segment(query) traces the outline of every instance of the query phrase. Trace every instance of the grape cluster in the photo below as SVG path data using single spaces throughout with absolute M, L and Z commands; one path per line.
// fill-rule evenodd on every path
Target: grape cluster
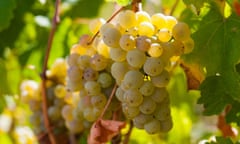
M 102 18 L 93 20 L 90 24 L 90 31 L 94 34 L 100 32 L 94 39 L 87 35 L 82 36 L 78 44 L 74 45 L 71 49 L 71 53 L 67 59 L 68 64 L 67 77 L 67 89 L 75 94 L 80 95 L 78 100 L 73 105 L 65 105 L 62 110 L 62 114 L 67 123 L 67 127 L 71 127 L 71 124 L 76 125 L 76 123 L 82 128 L 87 127 L 83 124 L 90 122 L 94 122 L 100 115 L 105 105 L 114 83 L 118 85 L 115 95 L 116 99 L 121 103 L 122 110 L 126 118 L 132 120 L 135 127 L 146 130 L 150 134 L 154 134 L 160 132 L 167 132 L 173 127 L 170 108 L 170 101 L 167 86 L 171 76 L 171 69 L 180 55 L 191 52 L 194 46 L 194 42 L 190 36 L 191 32 L 187 24 L 178 21 L 173 17 L 157 13 L 151 16 L 147 12 L 143 11 L 134 12 L 130 10 L 123 10 L 112 21 L 108 23 Z
M 51 122 L 52 123 L 54 123 L 54 126 L 57 131 L 65 131 L 64 121 L 62 118 L 61 114 L 61 110 L 63 107 L 65 103 L 67 103 L 72 96 L 67 96 L 67 92 L 65 89 L 65 82 L 67 66 L 65 60 L 61 58 L 59 58 L 54 62 L 52 66 L 47 72 L 47 91 L 48 111 L 48 115 Z M 20 95 L 23 102 L 28 104 L 30 108 L 33 113 L 30 117 L 30 121 L 33 127 L 33 129 L 36 134 L 40 134 L 44 132 L 45 131 L 44 126 L 44 121 L 43 117 L 42 108 L 41 86 L 37 81 L 31 80 L 26 80 L 21 83 L 20 89 L 21 93 Z

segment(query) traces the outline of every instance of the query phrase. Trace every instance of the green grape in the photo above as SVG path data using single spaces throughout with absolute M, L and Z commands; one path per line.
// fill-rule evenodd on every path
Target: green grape
M 87 55 L 80 55 L 78 58 L 77 63 L 78 67 L 82 69 L 83 70 L 89 67 L 90 67 L 90 61 L 91 57 Z
M 132 27 L 128 29 L 124 32 L 124 34 L 131 35 L 134 37 L 137 37 L 139 35 L 138 30 L 138 28 L 136 27 Z
M 146 59 L 146 57 L 145 53 L 137 49 L 133 49 L 133 50 L 128 51 L 127 56 L 126 58 L 129 65 L 135 68 L 138 68 L 142 67 L 142 66 L 144 63 Z
M 175 17 L 171 16 L 165 16 L 166 20 L 166 28 L 167 28 L 171 31 L 173 28 L 177 23 L 177 21 Z
M 143 97 L 142 94 L 137 90 L 139 89 L 131 89 L 127 90 L 124 94 L 124 101 L 130 106 L 136 107 L 140 105 L 143 101 Z
M 126 51 L 122 50 L 124 49 L 118 48 L 111 48 L 110 51 L 110 58 L 115 61 L 117 62 L 121 62 L 125 60 L 126 60 L 126 53 L 127 55 Z
M 131 119 L 137 116 L 139 113 L 140 112 L 138 107 L 132 107 L 130 106 L 126 103 L 122 103 L 122 108 L 123 112 L 128 119 Z
M 83 113 L 83 115 L 86 120 L 90 122 L 94 122 L 97 118 L 99 116 L 94 114 L 96 114 L 93 107 L 86 107 L 88 108 L 84 108 Z
M 118 47 L 119 45 L 119 43 L 118 43 L 121 37 L 121 33 L 120 32 L 117 28 L 113 27 L 112 28 L 108 27 L 107 29 L 106 27 L 102 33 L 102 39 L 107 46 L 112 47 Z
M 83 116 L 83 109 L 79 109 L 78 105 L 77 107 L 73 109 L 72 113 L 73 117 L 73 119 L 78 120 L 83 120 L 84 119 Z
M 179 22 L 173 27 L 172 32 L 173 36 L 176 40 L 183 41 L 184 41 L 190 38 L 191 31 L 190 30 L 187 24 L 183 22 Z
M 148 54 L 152 57 L 160 57 L 162 55 L 163 51 L 163 46 L 162 48 L 161 44 L 157 43 L 152 43 L 149 49 L 148 50 Z
M 56 87 L 54 89 L 54 93 L 57 98 L 64 98 L 65 97 L 67 92 L 65 86 L 61 84 L 60 84 L 56 85 Z
M 67 78 L 66 81 L 66 90 L 69 91 L 73 92 L 76 91 L 83 89 L 83 85 L 82 81 L 71 81 L 71 80 Z
M 148 81 L 144 81 L 143 85 L 141 86 L 139 90 L 143 96 L 149 96 L 153 94 L 155 90 L 155 88 L 153 84 L 151 83 L 153 82 Z
M 78 101 L 77 107 L 78 109 L 83 111 L 86 107 L 91 107 L 92 105 L 91 98 L 92 97 L 87 95 L 85 96 L 81 96 L 80 101 Z
M 99 83 L 95 81 L 86 81 L 84 85 L 85 90 L 89 93 L 88 94 L 92 95 L 96 95 L 101 93 L 101 87 Z
M 74 53 L 70 54 L 67 58 L 67 63 L 70 67 L 73 66 L 77 66 L 77 62 L 80 55 L 76 53 Z
M 22 82 L 20 86 L 21 94 L 21 100 L 25 102 L 28 102 L 30 99 L 35 100 L 39 100 L 41 99 L 40 95 L 39 86 L 37 82 L 32 80 L 26 80 Z
M 65 105 L 62 109 L 61 112 L 62 117 L 67 121 L 69 121 L 73 120 L 73 114 L 72 116 L 73 107 L 69 105 Z
M 159 103 L 163 101 L 167 96 L 168 98 L 168 93 L 165 87 L 159 88 L 156 87 L 154 92 L 153 93 L 150 97 L 157 103 Z
M 152 76 L 151 79 L 153 84 L 157 87 L 166 87 L 170 80 L 170 75 L 168 71 L 164 70 L 163 69 L 162 73 L 156 76 Z
M 139 30 L 138 31 L 139 35 L 143 35 L 148 36 L 150 37 L 154 34 L 155 30 L 154 26 L 149 22 L 141 22 L 138 27 Z
M 48 107 L 48 114 L 49 118 L 53 121 L 56 121 L 60 119 L 61 117 L 61 109 L 60 111 L 59 107 L 55 106 L 52 106 Z
M 97 95 L 91 96 L 91 103 L 94 107 L 102 109 L 102 107 L 103 109 L 107 101 L 106 96 L 103 94 L 99 94 Z
M 70 121 L 65 121 L 66 128 L 67 127 L 70 131 L 70 132 L 75 134 L 78 133 L 82 132 L 84 129 L 84 127 L 82 121 L 76 120 L 72 120 Z
M 98 44 L 96 48 L 97 53 L 105 57 L 105 58 L 109 58 L 110 56 L 110 47 L 109 47 L 101 40 Z
M 172 35 L 169 30 L 170 29 L 164 28 L 163 28 L 159 30 L 157 34 L 158 39 L 162 42 L 167 42 L 171 40 Z
M 191 38 L 186 39 L 184 42 L 183 40 L 184 50 L 184 54 L 188 54 L 188 53 L 192 52 L 192 51 L 194 47 L 194 40 Z
M 123 89 L 120 87 L 119 86 L 116 90 L 115 95 L 117 99 L 121 102 L 124 102 L 124 93 L 125 93 Z
M 113 83 L 113 79 L 111 75 L 110 74 L 106 72 L 101 72 L 103 73 L 100 73 L 97 81 L 101 86 L 102 88 L 106 88 L 110 87 Z
M 139 24 L 143 22 L 151 22 L 151 18 L 149 14 L 145 11 L 138 11 L 135 13 L 137 22 Z
M 82 81 L 83 73 L 83 71 L 76 66 L 72 66 L 68 68 L 70 69 L 67 70 L 69 80 L 72 81 L 76 81 L 74 82 L 78 81 Z
M 92 81 L 97 80 L 98 76 L 99 75 L 97 71 L 89 67 L 83 70 L 83 76 L 84 80 L 88 81 Z
M 143 78 L 144 78 L 142 73 L 139 71 L 135 70 L 131 70 L 126 73 L 122 82 L 123 86 L 127 89 L 131 89 L 138 88 L 143 84 Z
M 103 33 L 107 31 L 109 29 L 113 29 L 116 27 L 112 24 L 110 23 L 106 23 L 102 25 L 99 31 L 102 36 L 103 34 Z
M 107 67 L 108 61 L 105 57 L 99 54 L 96 54 L 92 56 L 90 60 L 90 62 L 91 66 L 94 70 L 99 71 L 103 70 Z
M 161 29 L 166 27 L 167 23 L 167 21 L 165 15 L 164 15 L 161 13 L 157 13 L 153 15 L 152 14 L 151 20 L 152 24 L 158 29 Z
M 153 115 L 150 115 L 144 114 L 140 112 L 137 116 L 133 118 L 133 122 L 134 126 L 140 129 L 144 129 L 144 124 L 152 120 L 153 119 Z
M 145 114 L 152 114 L 156 108 L 156 103 L 149 97 L 144 97 L 142 104 L 139 106 L 140 111 Z
M 102 25 L 106 23 L 106 22 L 103 18 L 100 18 L 92 20 L 89 24 L 89 30 L 94 34 L 98 32 Z
M 155 110 L 153 114 L 156 119 L 162 121 L 168 119 L 170 116 L 171 118 L 171 113 L 169 105 L 162 103 L 160 103 Z
M 163 60 L 162 62 L 161 58 L 148 57 L 145 63 L 144 64 L 143 69 L 146 74 L 150 76 L 155 76 L 159 75 L 163 70 L 164 66 Z
M 135 26 L 136 24 L 136 17 L 134 12 L 130 10 L 124 10 L 126 11 L 122 11 L 118 14 L 117 21 L 123 28 L 128 29 Z
M 111 73 L 114 78 L 118 81 L 119 80 L 123 80 L 124 76 L 126 73 L 127 72 L 129 71 L 128 66 L 129 65 L 125 62 L 114 62 L 111 67 Z
M 148 51 L 151 45 L 151 39 L 149 37 L 145 36 L 140 36 L 136 38 L 136 48 L 144 52 Z
M 144 129 L 145 129 L 147 133 L 151 134 L 155 134 L 159 132 L 160 132 L 161 127 L 160 126 L 160 121 L 156 120 L 157 119 L 152 119 L 152 120 L 148 122 L 145 124 L 144 125 Z
M 135 42 L 136 44 L 134 37 L 131 35 L 127 34 L 123 34 L 120 39 L 119 43 L 121 48 L 126 51 L 127 51 L 131 50 L 135 48 Z
M 160 121 L 160 126 L 161 124 L 160 128 L 160 131 L 163 132 L 167 132 L 171 130 L 173 126 L 173 123 L 171 117 L 168 117 L 170 118 L 163 121 Z

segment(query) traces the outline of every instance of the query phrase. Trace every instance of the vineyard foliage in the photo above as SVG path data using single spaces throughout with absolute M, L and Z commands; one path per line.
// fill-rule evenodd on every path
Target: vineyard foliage
M 191 37 L 194 41 L 194 48 L 192 52 L 182 55 L 177 59 L 176 64 L 171 74 L 171 79 L 167 87 L 168 93 L 169 91 L 173 127 L 168 133 L 152 135 L 147 134 L 145 131 L 133 128 L 130 136 L 129 143 L 187 143 L 200 143 L 198 142 L 213 144 L 218 143 L 223 144 L 240 143 L 240 135 L 238 134 L 240 130 L 240 0 L 142 0 L 142 9 L 150 14 L 159 13 L 176 17 L 178 21 L 187 23 L 191 31 Z M 46 54 L 46 49 L 48 45 L 49 35 L 52 29 L 53 18 L 56 7 L 54 0 L 38 0 L 34 1 L 20 0 L 2 0 L 0 3 L 0 76 L 0 143 L 8 144 L 12 144 L 16 142 L 21 143 L 19 132 L 21 128 L 28 131 L 28 136 L 35 140 L 40 136 L 32 134 L 33 124 L 28 120 L 32 113 L 27 104 L 21 101 L 21 92 L 20 85 L 25 80 L 33 80 L 41 84 L 41 74 Z M 66 59 L 70 54 L 71 49 L 73 45 L 78 43 L 81 36 L 85 34 L 89 34 L 93 37 L 89 29 L 90 22 L 96 18 L 102 17 L 107 20 L 113 15 L 116 10 L 123 6 L 127 9 L 132 9 L 134 0 L 62 0 L 59 6 L 59 22 L 56 27 L 56 31 L 54 35 L 47 67 L 51 68 L 57 58 L 62 58 Z M 86 143 L 88 137 L 86 132 L 76 138 L 77 143 Z M 121 129 L 123 134 L 127 134 L 130 123 L 128 122 L 125 128 Z M 124 127 L 120 123 L 120 127 Z

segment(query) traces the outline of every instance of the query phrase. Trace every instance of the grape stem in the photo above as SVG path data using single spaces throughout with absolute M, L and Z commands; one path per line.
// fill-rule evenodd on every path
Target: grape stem
M 44 125 L 47 131 L 47 134 L 51 144 L 56 144 L 56 140 L 51 128 L 49 119 L 47 110 L 48 110 L 47 98 L 46 85 L 47 78 L 46 73 L 49 56 L 51 49 L 53 40 L 57 25 L 58 24 L 60 20 L 59 15 L 59 6 L 61 1 L 60 0 L 56 0 L 55 5 L 55 11 L 54 16 L 52 20 L 52 27 L 49 35 L 47 47 L 45 54 L 44 62 L 43 64 L 41 76 L 42 84 L 41 82 L 42 98 L 43 102 L 42 103 L 42 108 L 44 119 Z
M 170 11 L 169 15 L 173 15 L 174 11 L 175 11 L 177 6 L 179 2 L 179 0 L 176 0 L 172 7 L 171 11 Z
M 123 144 L 128 144 L 129 142 L 130 137 L 133 127 L 133 123 L 134 122 L 130 121 L 130 126 L 128 131 L 127 134 L 126 134 L 124 139 Z
M 118 13 L 122 11 L 125 7 L 122 7 L 118 9 L 106 22 L 107 23 L 108 23 L 114 18 L 115 18 Z M 95 33 L 91 40 L 88 44 L 89 45 L 91 45 L 96 37 L 97 37 L 99 33 L 99 29 L 97 32 L 98 33 Z
M 100 119 L 102 119 L 106 111 L 110 104 L 115 93 L 117 88 L 117 84 L 115 84 L 111 92 L 111 94 L 102 112 L 99 118 Z
M 141 4 L 142 0 L 133 0 L 132 5 L 132 10 L 135 12 L 143 10 L 142 9 L 142 2 Z

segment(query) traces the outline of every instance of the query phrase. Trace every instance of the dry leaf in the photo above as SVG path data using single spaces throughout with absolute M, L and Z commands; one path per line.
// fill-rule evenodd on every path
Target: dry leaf
M 89 137 L 88 138 L 88 144 L 102 144 L 108 142 L 110 140 L 119 133 L 122 128 L 124 128 L 126 123 L 124 122 L 111 120 L 107 120 L 99 119 L 92 125 Z

